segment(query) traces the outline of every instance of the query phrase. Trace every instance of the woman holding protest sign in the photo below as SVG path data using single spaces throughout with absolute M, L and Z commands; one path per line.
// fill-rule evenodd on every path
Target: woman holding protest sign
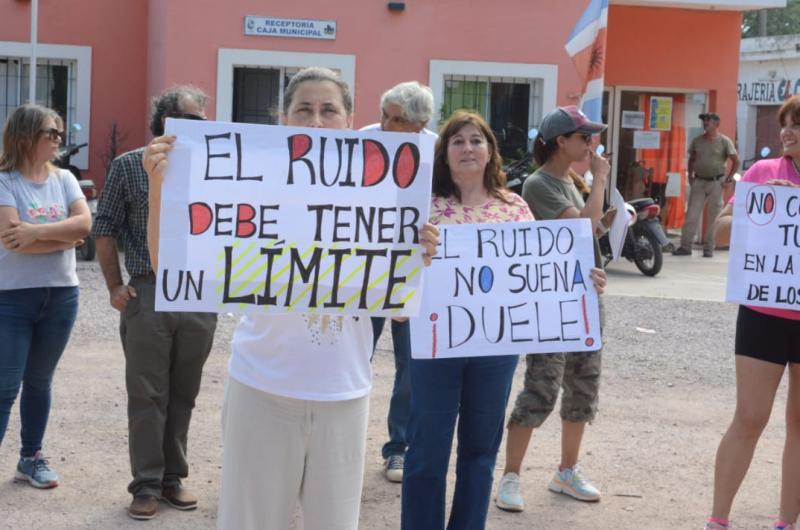
M 58 485 L 58 477 L 40 453 L 51 407 L 51 385 L 56 366 L 66 346 L 77 315 L 79 297 L 74 248 L 91 229 L 91 214 L 78 184 L 71 172 L 57 169 L 51 162 L 56 157 L 64 135 L 62 119 L 54 110 L 36 105 L 21 105 L 9 117 L 3 133 L 3 148 L 0 160 L 0 343 L 0 444 L 6 431 L 12 406 L 20 390 L 21 448 L 15 479 L 28 481 L 35 488 L 51 488 Z
M 411 383 L 411 411 L 409 425 L 409 446 L 404 473 L 402 499 L 402 529 L 444 529 L 446 479 L 453 436 L 458 419 L 457 475 L 452 507 L 447 528 L 454 530 L 484 528 L 490 499 L 493 470 L 502 435 L 505 410 L 518 357 L 514 355 L 425 360 L 411 359 L 409 367 Z M 533 217 L 527 204 L 517 195 L 505 190 L 505 178 L 496 140 L 488 124 L 477 114 L 458 111 L 442 125 L 434 156 L 431 222 L 438 224 L 483 223 L 532 221 Z M 605 283 L 605 274 L 596 270 L 592 277 L 599 292 Z
M 705 526 L 705 530 L 722 530 L 731 528 L 729 516 L 734 498 L 747 472 L 760 436 L 769 419 L 777 389 L 786 371 L 790 375 L 786 411 L 786 434 L 783 458 L 779 520 L 774 525 L 775 530 L 794 530 L 800 509 L 800 379 L 800 311 L 760 307 L 740 306 L 736 323 L 735 346 L 736 389 L 737 395 L 734 417 L 718 448 L 716 459 L 712 513 Z M 783 147 L 783 157 L 757 161 L 745 174 L 742 181 L 782 186 L 800 187 L 800 96 L 794 96 L 785 102 L 779 111 L 780 135 Z M 716 219 L 715 230 L 717 241 L 729 239 L 733 215 L 733 197 Z
M 290 524 L 298 501 L 302 509 L 304 527 L 308 530 L 357 529 L 363 476 L 369 392 L 371 387 L 370 360 L 373 338 L 370 319 L 350 316 L 308 315 L 243 316 L 234 334 L 223 416 L 223 472 L 218 520 L 219 528 L 285 530 Z M 287 86 L 281 121 L 288 126 L 345 129 L 352 126 L 352 101 L 348 86 L 337 74 L 325 68 L 307 68 L 297 73 Z M 155 269 L 158 245 L 160 194 L 163 171 L 175 137 L 166 136 L 154 139 L 144 153 L 144 165 L 150 178 L 149 246 Z M 427 223 L 420 231 L 424 262 L 428 265 L 438 243 L 438 229 Z
M 548 487 L 552 491 L 584 501 L 599 501 L 600 493 L 580 472 L 577 463 L 586 423 L 592 421 L 596 413 L 601 370 L 601 351 L 527 355 L 524 387 L 518 396 L 508 424 L 506 463 L 504 474 L 498 486 L 496 506 L 509 511 L 523 511 L 524 504 L 520 489 L 520 470 L 533 430 L 543 424 L 553 409 L 558 398 L 559 388 L 563 388 L 561 407 L 562 429 L 561 461 Z M 543 118 L 534 145 L 533 156 L 540 167 L 523 185 L 523 196 L 538 219 L 589 218 L 597 229 L 603 217 L 603 202 L 607 177 L 610 171 L 609 163 L 591 149 L 591 138 L 606 128 L 603 124 L 591 122 L 576 106 L 554 109 Z M 580 177 L 571 169 L 572 164 L 585 162 L 588 157 L 594 178 L 592 188 L 585 202 L 577 183 L 582 184 Z M 595 239 L 596 266 L 601 267 L 599 248 Z M 601 301 L 601 328 L 603 320 L 603 310 Z

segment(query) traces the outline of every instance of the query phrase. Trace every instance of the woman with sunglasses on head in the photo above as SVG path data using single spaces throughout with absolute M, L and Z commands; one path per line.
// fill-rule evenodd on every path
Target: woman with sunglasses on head
M 288 530 L 299 503 L 305 530 L 357 530 L 360 507 L 371 379 L 370 359 L 373 349 L 373 330 L 369 317 L 289 314 L 285 315 L 246 315 L 241 319 L 234 334 L 223 415 L 223 459 L 218 528 L 228 530 Z M 353 105 L 349 87 L 335 72 L 325 68 L 307 68 L 294 75 L 285 91 L 281 120 L 287 126 L 338 129 L 351 129 Z M 150 178 L 150 215 L 147 228 L 151 259 L 156 270 L 161 181 L 175 136 L 164 136 L 154 139 L 144 153 L 144 166 Z M 428 223 L 419 230 L 424 260 L 428 265 L 438 242 L 438 230 Z
M 57 155 L 63 136 L 63 123 L 56 111 L 36 105 L 22 105 L 10 115 L 4 129 L 2 153 L 0 157 L 0 285 L 0 342 L 3 346 L 0 356 L 0 444 L 6 431 L 12 406 L 20 389 L 21 449 L 15 479 L 27 481 L 36 488 L 51 488 L 58 485 L 58 476 L 49 466 L 41 451 L 51 403 L 51 387 L 54 371 L 68 341 L 78 311 L 78 283 L 74 248 L 91 229 L 90 211 L 76 179 L 70 172 L 55 167 L 51 162 Z
M 496 506 L 509 511 L 523 511 L 524 503 L 520 489 L 520 473 L 524 457 L 534 428 L 541 426 L 552 411 L 558 398 L 559 388 L 563 388 L 560 413 L 562 418 L 561 461 L 548 487 L 551 491 L 584 501 L 598 501 L 601 493 L 584 478 L 577 466 L 580 448 L 586 424 L 594 419 L 597 407 L 601 368 L 601 351 L 560 353 L 528 355 L 523 389 L 518 396 L 508 424 L 505 473 L 498 486 Z M 575 106 L 554 109 L 544 117 L 534 144 L 533 156 L 540 168 L 523 184 L 523 196 L 537 220 L 589 218 L 597 231 L 611 216 L 604 218 L 603 202 L 607 177 L 610 171 L 609 163 L 593 151 L 591 142 L 592 136 L 605 130 L 605 125 L 592 122 Z M 572 164 L 588 160 L 594 178 L 592 188 L 584 202 L 582 180 L 571 168 Z M 602 267 L 598 244 L 595 238 L 595 267 Z M 603 308 L 600 304 L 601 328 L 603 323 Z
M 788 374 L 788 393 L 785 411 L 786 432 L 780 482 L 779 519 L 773 525 L 774 530 L 795 530 L 800 511 L 800 397 L 800 311 L 740 305 L 737 318 L 734 343 L 736 384 L 736 405 L 733 419 L 719 445 L 716 456 L 712 511 L 704 529 L 709 530 L 727 530 L 733 527 L 728 519 L 734 499 L 751 463 L 757 443 L 769 420 L 778 388 L 785 374 Z M 744 175 L 742 182 L 762 183 L 766 185 L 800 187 L 800 96 L 794 96 L 783 103 L 778 115 L 783 154 L 780 158 L 759 160 Z M 717 241 L 729 239 L 733 220 L 733 196 L 716 219 L 714 228 Z M 777 482 L 777 475 L 770 483 Z

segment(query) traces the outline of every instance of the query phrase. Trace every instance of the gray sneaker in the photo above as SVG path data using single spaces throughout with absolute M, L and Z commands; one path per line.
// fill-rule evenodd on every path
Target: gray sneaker
M 689 249 L 683 248 L 684 247 L 680 247 L 672 251 L 672 255 L 677 256 L 691 256 L 693 252 Z
M 35 488 L 46 489 L 57 487 L 59 478 L 56 472 L 49 468 L 48 461 L 42 457 L 41 453 L 37 452 L 33 457 L 21 457 L 18 463 L 15 474 L 14 481 L 26 481 Z
M 392 482 L 398 483 L 402 482 L 403 477 L 404 459 L 404 455 L 390 455 L 385 462 L 385 475 L 387 479 Z

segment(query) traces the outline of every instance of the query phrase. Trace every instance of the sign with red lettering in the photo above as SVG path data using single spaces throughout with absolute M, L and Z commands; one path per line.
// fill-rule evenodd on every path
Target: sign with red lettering
M 434 139 L 428 135 L 289 127 L 169 119 L 166 125 L 167 132 L 178 137 L 170 155 L 162 191 L 157 310 L 252 313 L 313 313 L 406 316 L 418 313 L 423 263 L 418 231 L 428 219 Z
M 739 182 L 736 187 L 733 211 L 733 221 L 728 266 L 727 301 L 760 307 L 800 310 L 800 284 L 794 268 L 796 264 L 800 273 L 800 188 L 744 182 Z
M 591 222 L 587 218 L 513 223 L 440 225 L 440 248 L 426 274 L 426 285 L 419 316 L 411 320 L 412 357 L 422 359 L 557 352 L 596 351 L 602 347 L 598 296 L 591 279 L 591 271 L 595 262 Z

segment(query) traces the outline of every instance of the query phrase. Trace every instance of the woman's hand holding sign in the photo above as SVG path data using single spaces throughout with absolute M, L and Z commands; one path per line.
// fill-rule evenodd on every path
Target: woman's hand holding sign
M 155 186 L 159 187 L 163 181 L 163 175 L 167 164 L 168 154 L 172 149 L 176 138 L 174 135 L 164 135 L 153 139 L 148 145 L 143 152 L 143 166 L 148 175 L 151 189 Z
M 420 236 L 420 242 L 425 250 L 425 253 L 422 255 L 425 266 L 430 266 L 432 257 L 436 255 L 439 242 L 439 236 L 440 232 L 437 226 L 430 223 L 425 223 L 420 231 L 419 238 Z
M 604 293 L 604 290 L 607 283 L 607 277 L 606 272 L 602 269 L 596 267 L 592 269 L 591 276 L 592 281 L 598 295 Z
M 143 166 L 148 176 L 149 186 L 148 201 L 149 205 L 148 224 L 147 230 L 148 234 L 148 247 L 152 270 L 157 271 L 160 214 L 161 188 L 169 154 L 173 147 L 176 137 L 172 135 L 164 135 L 153 139 L 143 151 Z

